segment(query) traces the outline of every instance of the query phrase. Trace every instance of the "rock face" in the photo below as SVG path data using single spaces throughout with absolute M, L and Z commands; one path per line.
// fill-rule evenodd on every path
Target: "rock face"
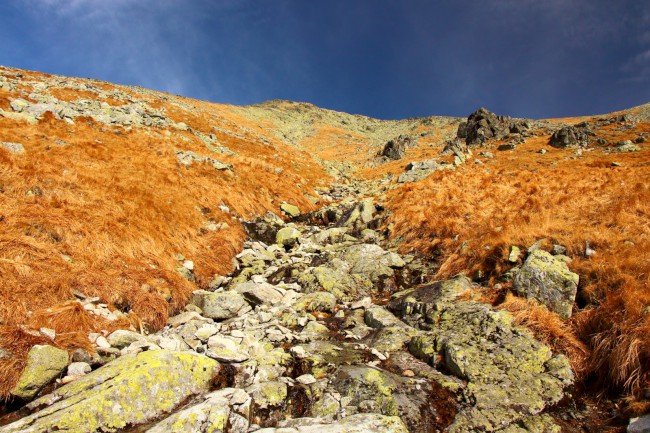
M 505 116 L 499 116 L 484 108 L 480 108 L 469 116 L 466 123 L 461 123 L 458 128 L 457 137 L 465 139 L 467 146 L 474 146 L 481 145 L 491 138 L 499 139 L 509 134 L 514 133 L 520 134 L 530 129 L 530 121 L 523 119 L 515 119 Z
M 518 294 L 527 298 L 532 298 L 547 306 L 550 310 L 555 312 L 565 320 L 571 316 L 573 304 L 575 300 L 579 278 L 577 274 L 571 272 L 564 261 L 543 250 L 539 249 L 534 251 L 528 256 L 521 269 L 514 279 L 513 290 Z
M 549 143 L 552 146 L 558 148 L 565 148 L 571 146 L 578 146 L 585 147 L 589 145 L 590 138 L 593 134 L 585 123 L 573 126 L 566 126 L 554 132 L 550 138 Z
M 42 408 L 30 415 L 0 429 L 2 433 L 66 431 L 72 433 L 87 433 L 99 431 L 113 431 L 152 420 L 174 409 L 190 395 L 207 391 L 212 380 L 219 371 L 219 363 L 201 355 L 160 350 L 136 355 L 126 355 L 96 371 L 81 378 L 31 403 L 29 408 Z
M 64 350 L 59 349 L 48 345 L 37 345 L 32 347 L 28 355 L 27 364 L 18 382 L 12 391 L 12 395 L 24 400 L 30 400 L 35 397 L 38 392 L 66 369 L 68 365 L 68 353 Z

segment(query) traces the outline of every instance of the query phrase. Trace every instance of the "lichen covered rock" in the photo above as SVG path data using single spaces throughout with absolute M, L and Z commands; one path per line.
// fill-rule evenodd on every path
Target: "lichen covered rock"
M 539 249 L 532 252 L 525 261 L 520 271 L 514 278 L 513 290 L 519 295 L 537 300 L 564 319 L 568 319 L 571 315 L 573 304 L 576 296 L 579 279 L 578 275 L 570 271 L 565 261 L 543 250 Z
M 65 431 L 69 433 L 87 433 L 99 431 L 112 431 L 148 422 L 174 409 L 184 400 L 191 395 L 207 391 L 213 378 L 219 372 L 219 363 L 204 356 L 187 352 L 175 352 L 160 350 L 123 356 L 115 361 L 27 405 L 30 409 L 43 408 L 38 411 L 0 429 L 2 433 Z
M 28 354 L 27 364 L 11 393 L 14 396 L 24 400 L 32 400 L 41 389 L 64 371 L 68 365 L 68 353 L 64 350 L 48 345 L 36 345 L 31 348 Z

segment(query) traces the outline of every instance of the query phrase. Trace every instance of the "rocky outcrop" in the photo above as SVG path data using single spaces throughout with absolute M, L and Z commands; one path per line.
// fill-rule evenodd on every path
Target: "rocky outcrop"
M 590 143 L 591 138 L 595 135 L 586 123 L 582 123 L 574 126 L 566 126 L 554 132 L 550 138 L 549 143 L 552 147 L 559 148 L 565 148 L 571 146 L 587 147 Z
M 566 263 L 561 257 L 554 256 L 540 248 L 529 254 L 521 269 L 514 278 L 513 289 L 519 295 L 537 300 L 564 319 L 568 319 L 571 315 L 573 305 L 576 296 L 579 279 L 578 275 L 570 271 Z
M 484 431 L 499 431 L 510 424 L 520 422 L 529 415 L 536 415 L 562 398 L 566 387 L 572 384 L 574 376 L 566 358 L 560 355 L 554 356 L 549 348 L 535 340 L 528 332 L 515 326 L 509 313 L 495 310 L 484 304 L 456 300 L 459 295 L 469 290 L 469 281 L 463 277 L 407 291 L 397 296 L 388 306 L 407 322 L 425 331 L 414 337 L 408 345 L 411 353 L 436 368 L 441 368 L 466 381 L 468 385 L 461 390 L 465 400 L 472 403 L 462 407 L 449 428 L 449 432 Z
M 500 139 L 510 134 L 520 134 L 528 131 L 531 127 L 531 122 L 526 119 L 516 119 L 505 116 L 499 116 L 484 108 L 480 108 L 470 115 L 467 120 L 459 125 L 456 137 L 464 139 L 468 146 L 476 146 L 484 144 L 488 139 Z
M 406 135 L 401 135 L 388 141 L 383 148 L 378 154 L 379 157 L 383 157 L 389 160 L 398 160 L 404 158 L 406 155 L 406 150 L 416 146 L 416 142 L 410 136 Z
M 30 415 L 0 429 L 2 433 L 66 431 L 72 433 L 87 433 L 99 431 L 114 431 L 128 426 L 147 422 L 173 410 L 189 396 L 207 391 L 212 381 L 220 370 L 218 363 L 204 356 L 187 352 L 182 353 L 160 350 L 143 352 L 137 355 L 126 355 L 82 378 L 30 403 L 27 407 L 38 410 Z

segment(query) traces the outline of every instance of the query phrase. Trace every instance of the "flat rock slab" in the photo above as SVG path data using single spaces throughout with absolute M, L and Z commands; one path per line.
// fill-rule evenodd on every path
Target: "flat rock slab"
M 207 391 L 213 378 L 219 371 L 219 363 L 204 356 L 187 352 L 175 352 L 161 350 L 144 352 L 137 355 L 126 355 L 83 377 L 29 404 L 28 409 L 42 409 L 13 423 L 0 428 L 0 433 L 16 433 L 20 432 L 41 433 L 60 431 L 68 433 L 87 433 L 99 431 L 112 431 L 149 422 L 174 409 L 189 396 Z

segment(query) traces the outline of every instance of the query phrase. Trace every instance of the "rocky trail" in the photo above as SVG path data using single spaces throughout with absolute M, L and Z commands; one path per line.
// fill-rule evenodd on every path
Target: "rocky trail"
M 527 330 L 514 325 L 511 315 L 476 301 L 471 281 L 462 275 L 448 281 L 431 281 L 427 267 L 419 259 L 390 251 L 380 230 L 383 208 L 376 198 L 358 195 L 310 214 L 294 213 L 290 223 L 271 213 L 245 224 L 250 238 L 237 256 L 236 272 L 214 281 L 209 290 L 197 290 L 183 312 L 169 319 L 167 327 L 151 336 L 121 329 L 108 335 L 95 334 L 96 357 L 77 349 L 69 366 L 64 352 L 49 346 L 34 346 L 25 375 L 25 394 L 35 395 L 41 386 L 68 369 L 59 386 L 2 419 L 1 433 L 67 431 L 276 433 L 311 432 L 442 432 L 492 431 L 507 432 L 560 432 L 560 425 L 546 412 L 563 399 L 575 376 L 566 358 L 535 340 Z M 329 191 L 330 197 L 367 189 L 363 186 Z M 102 309 L 94 299 L 79 299 L 86 308 Z M 183 262 L 188 279 L 192 277 L 192 263 Z M 288 215 L 295 211 L 290 204 L 282 206 Z
M 649 106 L 601 117 L 541 120 L 509 118 L 481 108 L 467 118 L 435 117 L 386 121 L 321 109 L 310 104 L 276 101 L 244 107 L 218 105 L 141 89 L 0 68 L 0 224 L 0 398 L 0 432 L 219 432 L 223 433 L 400 432 L 476 432 L 533 433 L 622 431 L 631 417 L 628 432 L 648 432 L 645 329 L 647 323 L 647 227 Z M 638 398 L 636 409 L 624 413 L 624 395 Z M 587 389 L 592 379 L 611 384 Z M 506 310 L 513 299 L 524 307 Z

